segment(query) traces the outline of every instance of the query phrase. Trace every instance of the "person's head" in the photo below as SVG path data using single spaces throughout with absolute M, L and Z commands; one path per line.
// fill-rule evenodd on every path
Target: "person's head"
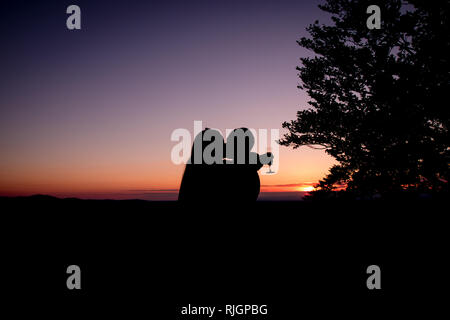
M 227 138 L 226 155 L 227 158 L 235 160 L 235 163 L 248 163 L 249 157 L 250 152 L 254 145 L 255 141 L 254 135 L 252 133 L 248 128 L 237 128 L 232 131 Z
M 219 131 L 214 129 L 206 128 L 196 136 L 194 140 L 191 152 L 191 157 L 188 163 L 193 164 L 206 164 L 221 163 L 223 159 L 224 143 L 223 137 Z

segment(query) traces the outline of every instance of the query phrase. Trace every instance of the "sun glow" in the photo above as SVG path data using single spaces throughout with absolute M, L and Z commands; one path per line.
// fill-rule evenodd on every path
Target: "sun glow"
M 305 192 L 309 192 L 314 191 L 314 187 L 312 186 L 304 186 L 306 187 L 301 187 L 300 186 L 299 191 Z

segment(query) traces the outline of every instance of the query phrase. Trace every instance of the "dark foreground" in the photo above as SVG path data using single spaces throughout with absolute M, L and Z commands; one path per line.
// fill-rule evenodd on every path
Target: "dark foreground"
M 0 198 L 2 235 L 2 306 L 12 309 L 18 319 L 22 314 L 43 315 L 51 319 L 82 318 L 165 319 L 301 319 L 344 318 L 359 319 L 421 315 L 430 318 L 448 299 L 448 224 L 444 223 L 447 203 L 427 200 L 419 201 L 384 202 L 380 201 L 316 203 L 292 202 L 262 202 L 243 207 L 230 203 L 211 208 L 185 208 L 176 203 L 155 203 L 143 201 L 106 201 L 61 199 L 40 196 L 27 198 Z M 181 314 L 181 307 L 189 305 L 222 307 L 228 304 L 268 304 L 268 315 L 242 315 L 186 316 Z M 66 268 L 73 263 L 81 267 L 82 290 L 68 290 L 66 286 Z M 367 290 L 367 266 L 376 264 L 381 268 L 381 290 Z

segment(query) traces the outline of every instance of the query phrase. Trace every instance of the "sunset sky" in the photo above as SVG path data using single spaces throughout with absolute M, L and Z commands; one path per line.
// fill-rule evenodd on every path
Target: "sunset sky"
M 297 110 L 307 107 L 308 96 L 296 87 L 299 82 L 295 68 L 300 63 L 299 58 L 311 54 L 297 45 L 296 40 L 306 35 L 305 27 L 317 19 L 325 22 L 328 18 L 317 7 L 318 1 L 282 0 L 264 1 L 220 0 L 198 1 L 54 1 L 15 1 L 2 1 L 0 22 L 2 31 L 0 102 L 0 195 L 14 196 L 40 193 L 64 197 L 167 200 L 175 199 L 185 166 L 171 163 L 171 151 L 176 143 L 169 140 L 174 129 L 183 128 L 193 131 L 194 120 L 201 120 L 204 125 L 222 130 L 239 127 L 281 129 L 281 122 L 295 118 Z M 261 176 L 262 198 L 269 197 L 271 192 L 291 192 L 304 191 L 326 174 L 333 161 L 325 152 L 304 147 L 296 150 L 280 146 L 278 174 Z M 70 31 L 66 28 L 66 7 L 72 4 L 80 5 L 82 15 L 82 30 Z

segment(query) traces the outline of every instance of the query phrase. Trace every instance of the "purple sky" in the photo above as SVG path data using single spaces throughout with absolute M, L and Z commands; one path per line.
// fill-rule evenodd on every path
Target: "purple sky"
M 59 1 L 55 3 L 44 1 L 6 1 L 2 9 L 1 28 L 6 36 L 3 40 L 0 124 L 0 194 L 46 193 L 74 195 L 135 189 L 178 188 L 183 168 L 170 163 L 170 152 L 174 144 L 169 138 L 175 128 L 193 129 L 193 120 L 202 120 L 204 125 L 221 129 L 245 126 L 252 128 L 280 128 L 283 121 L 295 118 L 296 111 L 306 106 L 307 96 L 297 88 L 298 81 L 296 69 L 300 57 L 310 54 L 296 44 L 296 40 L 306 35 L 305 27 L 317 19 L 325 21 L 326 17 L 317 7 L 318 1 L 208 1 Z M 283 147 L 280 154 L 280 169 L 277 175 L 262 178 L 265 185 L 316 182 L 329 168 L 331 160 L 321 152 L 303 148 L 294 151 Z M 66 27 L 66 7 L 71 4 L 79 4 L 82 14 L 82 31 L 69 31 Z

